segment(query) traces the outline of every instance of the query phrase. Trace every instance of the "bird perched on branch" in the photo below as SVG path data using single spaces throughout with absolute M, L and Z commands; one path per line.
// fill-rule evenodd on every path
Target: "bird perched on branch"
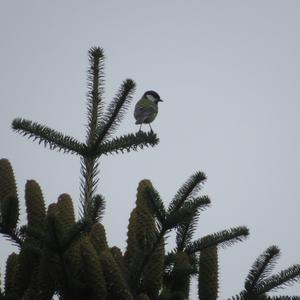
M 160 98 L 159 94 L 154 91 L 150 90 L 145 92 L 140 100 L 136 103 L 134 112 L 134 116 L 136 120 L 136 124 L 140 124 L 140 128 L 139 131 L 141 131 L 142 124 L 149 124 L 152 133 L 153 131 L 150 123 L 153 122 L 157 115 L 158 111 L 158 102 L 162 102 L 164 101 Z

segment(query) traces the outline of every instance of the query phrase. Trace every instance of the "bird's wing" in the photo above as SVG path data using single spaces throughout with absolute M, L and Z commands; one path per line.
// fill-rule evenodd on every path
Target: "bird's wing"
M 136 119 L 136 124 L 140 124 L 144 122 L 146 118 L 150 116 L 152 114 L 156 112 L 156 111 L 155 107 L 151 106 L 146 108 L 144 107 L 137 106 L 135 109 L 135 111 L 134 115 Z

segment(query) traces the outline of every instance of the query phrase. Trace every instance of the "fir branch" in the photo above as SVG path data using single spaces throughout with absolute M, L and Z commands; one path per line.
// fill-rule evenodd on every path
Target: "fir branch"
M 92 220 L 93 224 L 95 223 L 99 223 L 103 217 L 104 216 L 105 206 L 105 200 L 103 196 L 101 195 L 96 195 L 94 198 L 93 202 L 92 215 Z
M 159 140 L 156 134 L 151 132 L 145 133 L 147 132 L 139 132 L 134 134 L 128 134 L 105 142 L 98 146 L 93 155 L 97 157 L 103 154 L 105 155 L 110 154 L 122 152 L 129 152 L 132 150 L 137 151 L 138 148 L 143 149 L 143 147 L 147 147 L 152 146 L 152 147 L 158 144 Z
M 105 58 L 103 49 L 98 47 L 92 47 L 89 51 L 89 60 L 90 66 L 88 72 L 88 86 L 89 90 L 87 98 L 87 114 L 88 118 L 87 131 L 87 145 L 92 145 L 95 141 L 97 137 L 97 133 L 99 132 L 98 124 L 101 116 L 102 106 L 102 98 L 104 90 L 104 60 Z
M 110 104 L 104 117 L 104 121 L 100 124 L 99 123 L 99 128 L 100 132 L 96 143 L 96 147 L 100 145 L 100 143 L 112 134 L 120 123 L 129 104 L 135 89 L 135 84 L 133 80 L 127 78 L 122 84 L 114 99 Z
M 201 184 L 206 180 L 206 177 L 204 173 L 200 172 L 197 172 L 191 176 L 183 185 L 178 191 L 172 200 L 168 208 L 168 213 L 169 215 L 178 210 L 188 198 L 193 197 L 199 190 L 201 188 Z
M 191 242 L 194 232 L 195 232 L 200 212 L 201 211 L 205 209 L 209 206 L 211 202 L 208 196 L 203 196 L 195 198 L 194 198 L 183 205 L 183 208 L 186 207 L 190 209 L 194 212 L 190 219 L 189 219 L 185 222 L 181 223 L 177 228 L 176 239 L 177 250 L 179 251 L 183 251 L 187 244 Z
M 169 230 L 177 227 L 181 224 L 187 222 L 191 219 L 194 214 L 194 212 L 191 208 L 187 207 L 182 207 L 182 208 L 174 212 L 171 215 L 167 215 L 166 218 L 164 226 L 166 230 Z
M 226 299 L 229 300 L 245 300 L 244 294 L 242 293 L 239 294 L 234 296 L 231 296 L 233 297 Z
M 267 297 L 267 300 L 300 300 L 300 296 L 274 296 L 272 297 Z
M 97 176 L 99 175 L 98 163 L 97 159 L 87 157 L 81 158 L 81 173 L 80 196 L 80 200 L 82 205 L 81 214 L 82 217 L 88 217 L 92 218 L 93 202 L 94 197 L 97 186 L 99 180 Z
M 48 144 L 50 149 L 57 149 L 60 151 L 75 153 L 80 155 L 85 152 L 85 146 L 74 138 L 69 136 L 64 135 L 57 131 L 43 125 L 24 119 L 18 118 L 13 120 L 12 125 L 13 130 L 20 133 L 24 136 L 28 136 L 29 138 L 33 138 L 34 141 L 39 139 L 39 144 L 43 142 L 46 147 Z
M 286 286 L 289 286 L 298 281 L 300 281 L 300 264 L 298 264 L 290 267 L 276 274 L 261 282 L 256 286 L 254 290 L 256 294 L 260 295 L 270 291 L 273 291 L 279 288 L 282 288 Z
M 252 296 L 252 298 L 247 295 L 246 291 L 244 291 L 239 294 L 227 299 L 228 300 L 249 300 L 253 299 L 258 300 L 300 300 L 300 296 L 267 296 L 263 295 L 259 296 Z M 253 298 L 254 297 L 256 298 Z
M 241 226 L 240 227 L 232 228 L 228 230 L 224 230 L 217 233 L 211 234 L 197 240 L 193 242 L 188 244 L 185 250 L 186 252 L 191 254 L 213 246 L 218 246 L 225 247 L 230 246 L 239 241 L 243 241 L 249 235 L 249 231 L 247 227 Z
M 15 245 L 21 247 L 23 243 L 23 240 L 18 229 L 10 230 L 5 229 L 3 228 L 1 222 L 0 224 L 0 232 L 4 237 Z
M 248 292 L 253 290 L 257 284 L 258 284 L 267 278 L 271 272 L 278 258 L 279 258 L 280 252 L 279 248 L 276 246 L 272 246 L 265 250 L 265 252 L 261 255 L 260 255 L 254 263 L 245 281 L 245 288 Z

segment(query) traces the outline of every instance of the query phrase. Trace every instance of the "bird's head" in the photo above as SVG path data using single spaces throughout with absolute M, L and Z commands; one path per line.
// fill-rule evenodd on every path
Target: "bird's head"
M 162 102 L 164 101 L 160 98 L 159 94 L 154 91 L 150 90 L 151 91 L 146 91 L 143 96 L 145 98 L 157 104 L 158 102 Z

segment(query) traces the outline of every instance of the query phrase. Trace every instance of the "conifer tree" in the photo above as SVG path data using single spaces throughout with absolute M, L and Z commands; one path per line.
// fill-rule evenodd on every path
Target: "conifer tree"
M 130 215 L 127 234 L 127 244 L 124 253 L 116 246 L 111 247 L 108 243 L 102 218 L 105 211 L 105 199 L 97 190 L 99 167 L 99 161 L 103 155 L 133 151 L 158 144 L 158 138 L 154 132 L 138 132 L 115 137 L 114 135 L 131 100 L 135 87 L 134 81 L 128 78 L 124 81 L 111 102 L 105 110 L 103 95 L 104 87 L 104 54 L 101 48 L 93 47 L 89 53 L 86 140 L 82 142 L 41 124 L 20 118 L 14 120 L 11 126 L 14 130 L 45 145 L 52 149 L 78 155 L 81 163 L 80 218 L 76 221 L 73 201 L 67 193 L 61 194 L 55 203 L 46 206 L 41 187 L 35 180 L 28 180 L 25 186 L 25 201 L 27 217 L 27 225 L 19 225 L 19 199 L 13 169 L 8 159 L 0 159 L 0 232 L 19 247 L 18 253 L 12 253 L 7 259 L 4 280 L 4 290 L 0 290 L 0 300 L 51 300 L 56 295 L 62 300 L 81 300 L 85 299 L 100 300 L 179 300 L 188 299 L 190 292 L 190 283 L 192 278 L 198 279 L 198 294 L 200 300 L 216 300 L 219 292 L 219 270 L 218 253 L 221 249 L 246 239 L 249 234 L 248 228 L 244 226 L 235 227 L 194 239 L 197 223 L 201 212 L 208 208 L 210 204 L 209 196 L 198 195 L 206 179 L 204 172 L 195 172 L 177 191 L 167 207 L 150 180 L 142 180 L 138 185 L 135 206 Z M 300 280 L 300 265 L 294 265 L 274 275 L 269 275 L 279 254 L 279 247 L 271 246 L 254 263 L 245 282 L 245 288 L 240 294 L 230 298 L 247 300 L 272 299 L 296 300 L 300 297 L 278 296 L 268 296 L 269 292 Z M 167 251 L 168 236 L 172 232 L 176 233 L 176 241 L 174 249 Z

